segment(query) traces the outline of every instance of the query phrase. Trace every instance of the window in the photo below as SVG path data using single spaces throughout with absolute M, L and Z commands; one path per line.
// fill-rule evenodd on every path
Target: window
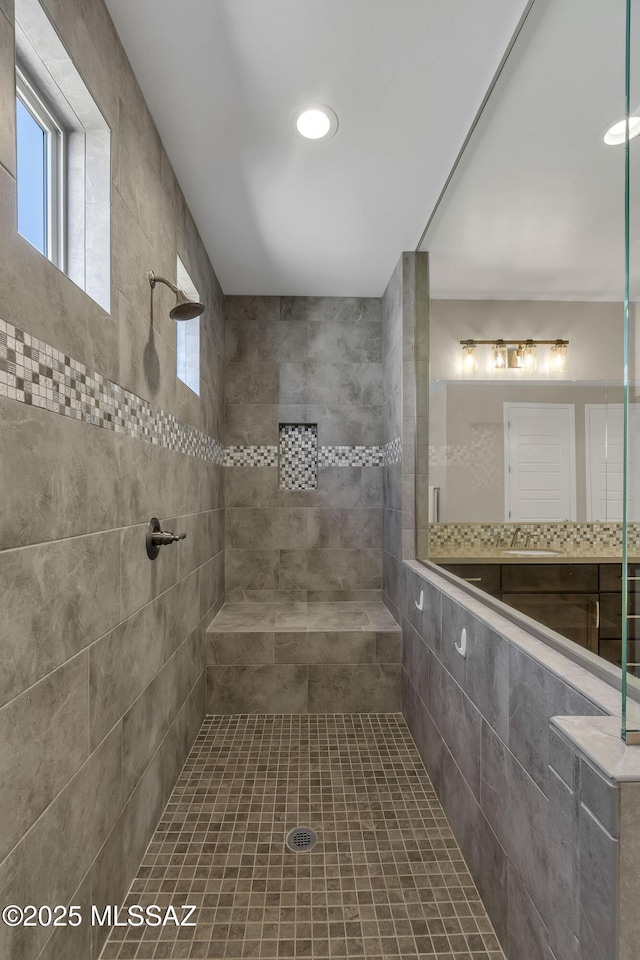
M 17 186 L 18 232 L 106 310 L 110 309 L 110 129 L 38 0 L 15 0 Z
M 200 317 L 196 317 L 191 320 L 176 322 L 177 338 L 176 346 L 177 354 L 177 377 L 195 393 L 199 396 L 200 390 Z M 200 296 L 187 271 L 179 257 L 177 257 L 176 283 L 188 296 L 195 300 L 200 300 Z
M 64 268 L 64 216 L 63 209 L 64 157 L 62 129 L 53 114 L 21 72 L 16 70 L 16 126 L 17 148 L 18 231 L 42 253 L 60 267 Z

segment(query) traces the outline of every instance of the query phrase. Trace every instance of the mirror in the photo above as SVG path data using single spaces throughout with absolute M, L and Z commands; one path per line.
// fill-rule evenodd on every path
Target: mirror
M 622 539 L 625 145 L 605 143 L 608 128 L 625 117 L 625 3 L 596 0 L 537 0 L 531 5 L 427 228 L 419 249 L 430 254 L 429 382 L 418 364 L 418 397 L 424 399 L 417 434 L 417 556 L 445 566 L 567 637 L 616 662 L 620 661 L 620 604 L 608 603 L 609 633 L 602 626 L 603 594 L 619 594 Z M 629 472 L 629 510 L 631 519 L 640 519 L 640 470 Z M 639 459 L 635 414 L 631 408 L 630 462 Z M 465 576 L 480 560 L 501 567 L 482 582 L 482 571 Z M 637 169 L 640 139 L 629 142 L 631 161 Z M 631 221 L 632 244 L 640 241 L 640 218 Z M 631 288 L 640 286 L 640 258 L 635 259 Z M 554 345 L 566 340 L 566 368 Z M 514 564 L 529 568 L 529 578 L 514 573 Z M 566 584 L 562 601 L 558 599 L 558 577 Z M 640 114 L 640 96 L 630 111 Z

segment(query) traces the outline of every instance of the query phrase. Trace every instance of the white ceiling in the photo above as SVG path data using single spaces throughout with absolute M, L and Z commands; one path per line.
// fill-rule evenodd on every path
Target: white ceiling
M 431 292 L 434 297 L 565 300 L 622 300 L 624 291 L 624 146 L 609 147 L 601 139 L 609 126 L 624 115 L 625 4 L 602 0 L 536 0 L 535 4 L 424 242 L 430 253 Z M 635 293 L 639 293 L 640 251 L 640 139 L 631 143 L 634 172 L 632 181 Z M 632 111 L 640 106 L 640 87 L 638 83 L 631 104 Z
M 224 290 L 228 294 L 380 296 L 402 249 L 414 249 L 457 153 L 526 4 L 524 0 L 164 0 L 106 0 L 108 6 Z M 322 144 L 302 141 L 289 121 L 295 108 L 309 101 L 326 103 L 338 113 L 340 126 L 335 138 Z

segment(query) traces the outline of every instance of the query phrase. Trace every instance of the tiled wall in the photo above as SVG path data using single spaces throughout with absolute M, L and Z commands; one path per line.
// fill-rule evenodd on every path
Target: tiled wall
M 407 516 L 411 516 L 411 490 L 404 489 L 396 470 L 385 471 L 383 597 L 403 626 L 403 712 L 509 960 L 616 960 L 618 953 L 618 912 L 624 905 L 618 895 L 620 790 L 553 728 L 551 717 L 606 715 L 620 706 L 618 692 L 431 571 L 412 561 Z M 426 361 L 426 301 L 420 303 L 416 333 L 416 298 L 411 297 L 416 268 L 411 254 L 404 255 L 384 296 L 385 429 L 391 431 L 400 424 L 405 477 L 415 464 L 418 484 L 427 477 L 428 436 L 420 438 L 421 400 L 407 394 L 413 389 L 409 367 L 424 375 L 420 365 Z M 398 411 L 417 411 L 418 454 L 414 461 L 414 424 Z M 465 627 L 469 650 L 465 659 L 454 649 Z M 422 592 L 424 610 L 415 607 Z M 638 889 L 633 876 L 626 889 Z M 404 553 L 400 538 L 405 529 Z
M 12 2 L 0 3 L 0 316 L 6 340 L 0 335 L 0 652 L 0 767 L 4 772 L 0 789 L 0 898 L 3 903 L 120 903 L 205 712 L 205 630 L 222 599 L 224 583 L 222 446 L 223 302 L 221 291 L 102 0 L 46 0 L 47 10 L 111 128 L 112 306 L 109 315 L 16 233 Z M 175 324 L 167 315 L 174 298 L 166 288 L 156 286 L 152 319 L 147 271 L 175 277 L 177 253 L 186 265 L 208 307 L 201 321 L 201 397 L 176 380 Z M 81 928 L 0 929 L 0 956 L 25 960 L 89 960 L 98 956 L 102 931 L 85 923 Z M 164 548 L 153 564 L 146 556 L 144 538 L 147 521 L 157 514 L 170 529 L 188 532 L 186 541 Z
M 385 443 L 393 443 L 397 455 L 385 464 L 383 489 L 384 545 L 385 562 L 395 559 L 410 559 L 414 557 L 414 532 L 416 521 L 416 483 L 420 487 L 424 478 L 416 477 L 418 431 L 427 420 L 426 400 L 418 398 L 415 384 L 416 368 L 428 365 L 428 340 L 416 318 L 428 306 L 428 255 L 404 253 L 400 259 L 383 295 L 383 414 Z M 396 601 L 383 586 L 385 603 L 394 611 Z
M 225 478 L 227 513 L 226 542 L 226 600 L 355 600 L 379 598 L 381 587 L 382 495 L 383 447 L 382 424 L 381 301 L 375 298 L 227 297 L 225 301 L 225 445 L 236 450 L 232 461 L 228 454 Z M 253 454 L 249 462 L 243 459 L 242 448 L 277 452 L 280 423 L 317 424 L 318 462 L 317 489 L 283 490 L 279 483 L 277 461 Z

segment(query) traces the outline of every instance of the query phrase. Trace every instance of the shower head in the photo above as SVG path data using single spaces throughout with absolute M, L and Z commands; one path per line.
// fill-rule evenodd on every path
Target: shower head
M 163 283 L 169 287 L 176 296 L 176 303 L 170 311 L 170 317 L 175 320 L 180 321 L 192 320 L 202 314 L 205 308 L 204 304 L 199 301 L 191 299 L 182 289 L 170 281 L 164 278 L 156 276 L 151 270 L 148 276 L 152 290 L 157 282 Z

